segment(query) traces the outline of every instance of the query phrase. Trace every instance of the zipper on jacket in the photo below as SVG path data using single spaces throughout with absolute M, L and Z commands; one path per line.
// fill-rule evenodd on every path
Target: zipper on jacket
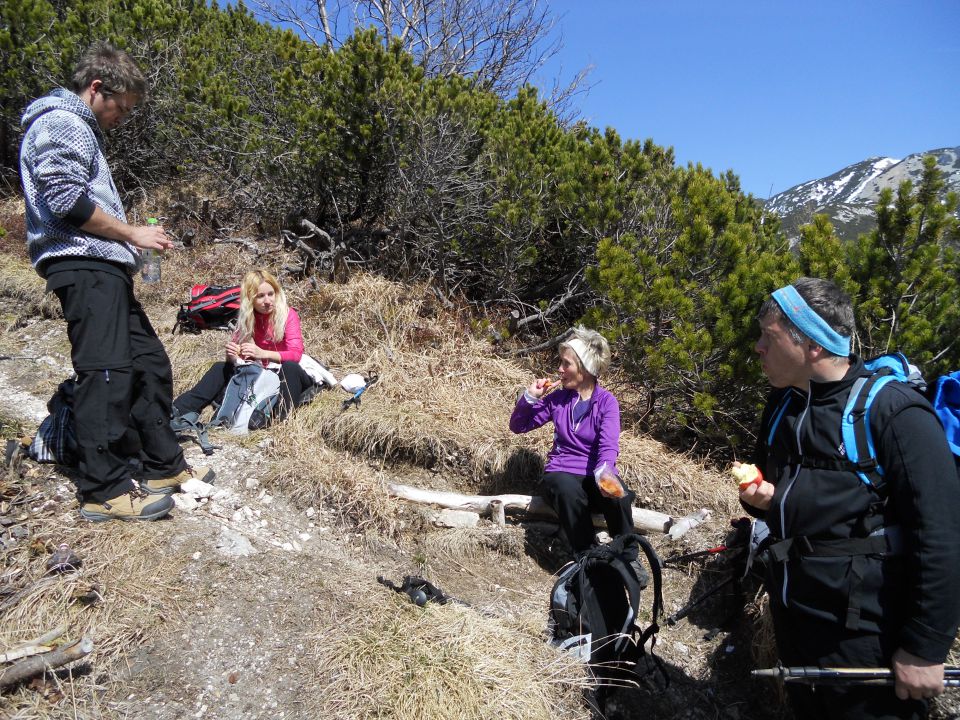
M 784 508 L 789 494 L 797 479 L 803 463 L 799 461 L 782 496 L 779 509 L 780 513 L 782 539 L 789 537 L 786 528 Z M 795 440 L 798 457 L 802 461 L 803 453 L 800 438 L 802 426 L 809 409 L 812 396 L 812 388 L 809 382 L 806 401 L 803 410 L 798 418 L 795 428 Z M 788 568 L 790 560 L 786 558 L 783 564 L 783 579 L 781 593 L 782 604 L 787 608 L 787 600 L 789 577 Z
M 574 401 L 569 406 L 569 418 L 574 434 L 577 432 L 579 426 L 586 417 L 591 414 L 594 397 L 596 392 L 596 388 L 588 401 L 588 408 L 578 421 L 574 421 L 573 413 L 575 408 L 579 401 L 579 394 L 576 395 Z

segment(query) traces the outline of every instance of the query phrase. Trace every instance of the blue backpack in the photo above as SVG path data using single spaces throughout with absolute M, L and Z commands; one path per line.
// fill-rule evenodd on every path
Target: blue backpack
M 926 383 L 918 369 L 900 352 L 893 352 L 865 361 L 864 365 L 873 374 L 857 379 L 851 388 L 845 406 L 841 423 L 841 435 L 848 462 L 861 481 L 883 495 L 884 471 L 877 459 L 869 419 L 870 408 L 877 394 L 890 382 L 905 383 L 923 395 L 928 396 Z M 960 467 L 960 370 L 938 379 L 931 401 L 947 436 L 947 441 Z M 775 412 L 767 441 L 771 442 L 780 420 L 789 403 L 792 394 L 787 393 Z
M 848 460 L 853 464 L 855 471 L 862 481 L 878 490 L 884 486 L 883 469 L 877 460 L 869 420 L 869 409 L 878 392 L 887 384 L 894 381 L 905 383 L 930 399 L 943 428 L 956 463 L 960 466 L 960 370 L 938 378 L 931 394 L 917 367 L 911 365 L 902 353 L 896 352 L 879 356 L 865 362 L 865 367 L 873 373 L 870 377 L 858 379 L 851 389 L 844 412 L 841 427 L 843 441 Z

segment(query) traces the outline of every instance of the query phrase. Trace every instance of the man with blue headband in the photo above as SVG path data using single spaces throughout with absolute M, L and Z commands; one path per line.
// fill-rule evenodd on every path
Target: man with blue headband
M 741 491 L 741 500 L 751 513 L 767 521 L 772 538 L 767 566 L 767 586 L 780 659 L 786 666 L 857 667 L 888 667 L 894 670 L 896 686 L 788 685 L 789 699 L 797 718 L 921 718 L 926 716 L 929 699 L 943 692 L 943 664 L 957 633 L 960 603 L 960 482 L 940 424 L 923 395 L 901 382 L 889 382 L 875 395 L 866 424 L 884 475 L 881 483 L 864 482 L 845 452 L 840 423 L 853 384 L 872 373 L 850 349 L 855 326 L 852 302 L 833 282 L 804 278 L 774 292 L 759 311 L 760 339 L 755 346 L 763 371 L 774 388 L 763 414 L 754 459 L 766 480 Z

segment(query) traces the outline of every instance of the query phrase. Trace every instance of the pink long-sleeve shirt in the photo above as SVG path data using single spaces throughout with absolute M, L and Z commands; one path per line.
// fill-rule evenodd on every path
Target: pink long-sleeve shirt
M 272 318 L 268 315 L 255 314 L 253 341 L 261 349 L 278 352 L 282 362 L 290 361 L 299 362 L 303 354 L 304 347 L 299 316 L 295 308 L 289 308 L 284 330 L 284 338 L 279 342 L 273 342 Z M 263 361 L 264 366 L 269 361 Z

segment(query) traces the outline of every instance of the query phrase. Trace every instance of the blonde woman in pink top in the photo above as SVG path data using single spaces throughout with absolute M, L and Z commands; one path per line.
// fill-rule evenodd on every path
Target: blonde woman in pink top
M 263 268 L 246 273 L 241 284 L 241 301 L 237 329 L 225 346 L 225 360 L 214 364 L 194 387 L 174 400 L 173 417 L 201 412 L 208 404 L 222 400 L 225 389 L 238 364 L 256 362 L 278 372 L 280 379 L 281 402 L 273 421 L 281 420 L 294 407 L 300 404 L 305 391 L 314 384 L 299 364 L 304 351 L 299 317 L 296 310 L 288 306 L 285 294 L 274 275 Z

